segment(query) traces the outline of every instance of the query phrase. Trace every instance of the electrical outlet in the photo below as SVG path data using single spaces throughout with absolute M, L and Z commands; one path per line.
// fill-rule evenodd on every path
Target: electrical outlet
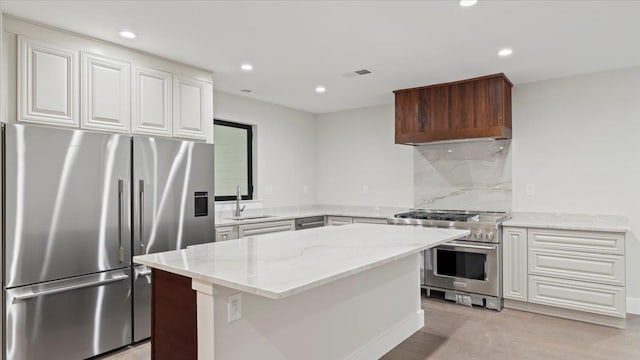
M 308 185 L 304 185 L 303 188 L 303 193 L 306 194 L 309 192 L 309 188 Z
M 228 297 L 228 322 L 230 323 L 234 321 L 238 320 L 242 318 L 242 310 L 241 293 L 239 293 Z
M 535 185 L 531 184 L 527 184 L 526 187 L 526 195 L 531 196 L 535 195 L 536 189 L 535 190 Z
M 362 189 L 362 193 L 364 194 L 368 194 L 369 193 L 369 189 L 368 185 L 363 185 Z

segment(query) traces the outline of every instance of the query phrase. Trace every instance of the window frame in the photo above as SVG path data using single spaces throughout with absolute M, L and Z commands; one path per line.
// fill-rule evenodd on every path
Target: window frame
M 247 130 L 247 183 L 248 195 L 241 195 L 241 200 L 253 200 L 254 187 L 253 184 L 253 126 L 224 120 L 214 119 L 214 125 L 226 126 L 236 128 Z M 219 196 L 215 195 L 215 188 L 214 191 L 214 201 L 231 201 L 236 200 L 236 195 L 223 195 Z

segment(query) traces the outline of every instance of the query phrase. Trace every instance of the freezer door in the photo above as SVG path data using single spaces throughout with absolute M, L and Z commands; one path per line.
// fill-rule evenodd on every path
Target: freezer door
M 150 337 L 151 329 L 151 268 L 142 265 L 133 267 L 134 275 L 134 317 L 133 322 L 134 333 L 133 341 L 138 342 Z
M 135 255 L 154 253 L 185 248 L 190 245 L 205 243 L 214 241 L 214 211 L 213 207 L 214 189 L 214 160 L 213 145 L 209 144 L 142 137 L 133 137 L 134 171 L 134 242 L 133 251 Z
M 4 348 L 6 360 L 41 359 L 83 359 L 127 345 L 131 339 L 131 288 L 130 269 L 124 269 L 7 290 L 5 294 L 6 298 L 5 318 L 7 331 Z
M 5 187 L 6 215 L 5 281 L 8 288 L 126 267 L 130 265 L 130 185 L 131 141 L 129 136 L 123 135 L 94 133 L 77 130 L 64 130 L 35 126 L 13 125 L 7 124 L 5 128 Z

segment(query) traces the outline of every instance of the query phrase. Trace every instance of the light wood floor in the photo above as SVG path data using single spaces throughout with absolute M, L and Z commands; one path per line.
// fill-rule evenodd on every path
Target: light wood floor
M 552 360 L 631 359 L 636 360 L 640 359 L 640 315 L 629 318 L 628 329 L 622 330 L 530 313 L 506 309 L 501 312 L 465 307 L 432 300 L 423 299 L 422 305 L 426 315 L 426 326 L 385 355 L 382 360 L 441 360 L 464 359 L 511 360 Z M 102 360 L 150 360 L 150 344 L 146 343 L 108 356 Z

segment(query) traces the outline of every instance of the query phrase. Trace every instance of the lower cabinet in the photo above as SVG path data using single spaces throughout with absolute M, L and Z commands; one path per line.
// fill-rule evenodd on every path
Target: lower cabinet
M 503 297 L 509 299 L 527 301 L 527 228 L 509 228 L 505 227 L 503 230 Z
M 220 227 L 216 227 L 215 232 L 215 240 L 216 242 L 236 239 L 238 238 L 238 226 L 224 226 Z
M 354 217 L 353 219 L 353 223 L 361 223 L 380 224 L 387 224 L 387 222 L 386 218 L 368 218 L 358 217 Z
M 287 220 L 285 221 L 275 221 L 260 223 L 241 225 L 238 226 L 239 231 L 238 232 L 240 238 L 248 236 L 252 236 L 264 234 L 295 230 L 295 220 Z
M 327 226 L 335 226 L 351 224 L 353 223 L 353 219 L 352 217 L 334 216 L 328 216 L 327 219 Z
M 596 283 L 555 278 L 538 276 L 530 276 L 529 281 L 529 301 L 533 303 L 564 308 L 572 310 L 583 311 L 604 315 L 626 318 L 625 304 L 626 300 L 624 288 L 619 286 L 613 286 Z
M 616 233 L 596 231 L 579 231 L 559 229 L 529 228 L 505 226 L 503 230 L 503 295 L 505 299 L 505 306 L 550 314 L 548 309 L 556 309 L 551 314 L 564 317 L 607 325 L 618 326 L 616 322 L 608 319 L 626 319 L 625 236 L 624 232 Z M 517 300 L 510 304 L 509 300 Z

